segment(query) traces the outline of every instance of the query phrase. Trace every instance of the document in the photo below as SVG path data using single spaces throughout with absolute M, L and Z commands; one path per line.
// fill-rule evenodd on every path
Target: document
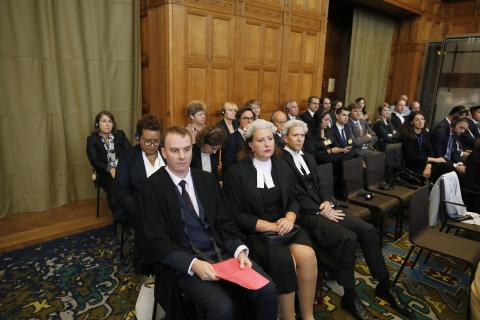
M 245 266 L 244 269 L 240 269 L 240 265 L 238 261 L 233 258 L 229 259 L 215 264 L 213 264 L 217 277 L 237 284 L 245 288 L 252 290 L 257 290 L 263 287 L 270 281 L 250 267 Z

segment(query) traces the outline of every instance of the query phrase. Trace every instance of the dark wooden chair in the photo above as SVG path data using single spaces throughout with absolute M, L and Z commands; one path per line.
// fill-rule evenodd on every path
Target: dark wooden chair
M 411 243 L 411 247 L 400 268 L 393 282 L 394 286 L 398 280 L 403 270 L 415 247 L 419 247 L 420 251 L 411 267 L 413 269 L 423 250 L 428 250 L 432 252 L 452 257 L 460 260 L 466 262 L 471 269 L 471 283 L 475 274 L 475 271 L 480 260 L 480 243 L 478 242 L 459 237 L 429 228 L 429 215 L 428 211 L 429 203 L 429 190 L 427 185 L 421 188 L 412 196 L 409 211 L 409 223 L 410 227 L 409 234 L 409 239 Z M 468 313 L 466 318 L 469 319 Z
M 397 185 L 390 185 L 392 189 L 386 190 L 382 189 L 381 185 L 386 183 L 385 168 L 385 153 L 376 153 L 366 159 L 367 166 L 366 170 L 367 182 L 367 189 L 375 193 L 393 197 L 399 200 L 401 207 L 395 219 L 395 238 L 397 239 L 402 235 L 403 223 L 402 219 L 404 211 L 408 209 L 409 202 L 411 197 L 417 190 Z
M 383 239 L 384 217 L 385 215 L 390 213 L 396 216 L 398 213 L 401 207 L 400 201 L 395 197 L 388 196 L 381 194 L 376 194 L 368 199 L 367 198 L 367 192 L 364 188 L 364 173 L 361 158 L 357 158 L 349 160 L 343 162 L 343 179 L 345 187 L 346 197 L 350 203 L 351 203 L 366 207 L 370 209 L 373 215 L 374 224 L 376 224 L 379 230 L 379 240 L 381 244 Z
M 344 208 L 348 211 L 353 215 L 363 220 L 368 221 L 371 219 L 371 211 L 366 207 L 361 206 L 343 201 L 340 201 L 334 198 L 334 186 L 333 167 L 331 163 L 320 165 L 317 167 L 318 173 L 321 178 L 322 184 L 325 190 L 325 193 L 335 202 L 339 204 L 340 208 Z

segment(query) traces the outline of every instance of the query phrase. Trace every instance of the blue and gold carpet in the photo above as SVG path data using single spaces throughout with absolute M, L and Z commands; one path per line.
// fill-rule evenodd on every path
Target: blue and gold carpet
M 0 255 L 0 320 L 19 319 L 135 319 L 134 307 L 142 277 L 129 274 L 131 267 L 127 262 L 121 263 L 119 259 L 119 243 L 112 227 L 107 227 Z M 407 267 L 398 284 L 402 297 L 417 313 L 417 319 L 465 319 L 466 315 L 469 275 L 464 264 L 453 260 L 433 255 L 425 265 L 422 258 L 413 271 Z M 386 303 L 374 296 L 375 281 L 371 277 L 364 260 L 359 256 L 356 269 L 357 292 L 369 309 L 381 319 L 401 319 Z M 318 304 L 315 309 L 317 319 L 350 319 L 351 317 L 340 308 L 340 296 L 329 290 L 323 298 L 323 303 Z M 384 255 L 393 278 L 399 268 L 410 246 L 406 237 L 398 241 L 384 246 Z

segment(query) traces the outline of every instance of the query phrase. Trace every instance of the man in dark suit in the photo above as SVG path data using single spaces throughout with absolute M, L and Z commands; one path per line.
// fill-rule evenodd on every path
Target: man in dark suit
M 469 125 L 464 134 L 461 135 L 459 139 L 465 149 L 469 150 L 473 150 L 476 142 L 480 137 L 480 105 L 476 106 L 470 108 L 468 120 Z
M 353 138 L 350 129 L 347 125 L 349 118 L 349 111 L 345 107 L 341 107 L 336 110 L 336 120 L 335 124 L 331 128 L 329 137 L 332 141 L 332 145 L 344 148 L 344 153 L 347 154 L 351 153 L 357 154 L 353 146 Z
M 288 119 L 287 120 L 299 119 L 300 118 L 298 114 L 299 112 L 299 108 L 298 103 L 294 100 L 288 100 L 284 102 L 284 110 L 287 115 Z
M 372 150 L 378 139 L 376 134 L 370 127 L 366 121 L 363 118 L 361 105 L 355 103 L 350 106 L 350 118 L 347 124 L 352 134 L 353 142 L 354 147 L 357 149 L 357 153 L 364 158 L 369 156 L 376 151 Z
M 309 96 L 307 100 L 307 109 L 301 116 L 301 120 L 308 124 L 310 123 L 315 113 L 319 108 L 320 105 L 319 98 L 315 96 Z
M 250 123 L 254 121 L 254 114 L 252 110 L 248 107 L 242 109 L 237 112 L 238 129 L 233 133 L 228 136 L 222 163 L 223 163 L 223 170 L 226 170 L 227 167 L 235 162 L 236 155 L 243 147 L 245 143 L 245 139 L 243 135 L 243 129 Z
M 464 116 L 454 116 L 451 121 L 448 128 L 442 126 L 438 126 L 432 131 L 433 151 L 435 157 L 443 157 L 455 166 L 457 172 L 464 173 L 465 168 L 462 162 L 470 153 L 470 151 L 464 150 L 459 138 L 465 132 L 468 127 L 468 118 Z
M 192 299 L 208 319 L 234 319 L 235 292 L 244 296 L 249 300 L 250 313 L 254 319 L 277 319 L 277 304 L 276 289 L 272 282 L 257 290 L 249 290 L 219 279 L 212 264 L 231 255 L 238 261 L 240 269 L 252 267 L 264 274 L 261 269 L 248 259 L 248 249 L 240 239 L 241 235 L 227 211 L 223 197 L 217 182 L 213 176 L 201 170 L 190 167 L 192 155 L 192 139 L 184 127 L 174 126 L 166 130 L 162 137 L 162 146 L 161 151 L 167 162 L 167 166 L 159 170 L 148 179 L 138 198 L 141 229 L 146 241 L 143 250 L 145 262 L 157 265 L 159 271 L 156 279 L 159 289 L 155 293 L 156 300 L 166 308 L 167 314 L 181 313 L 182 309 L 172 309 L 172 294 L 174 286 L 173 280 L 181 291 Z
M 398 99 L 395 103 L 393 113 L 392 111 L 391 118 L 391 122 L 395 130 L 395 131 L 400 132 L 400 128 L 401 128 L 405 120 L 405 119 L 404 115 L 403 115 L 406 104 L 406 100 L 402 99 Z
M 283 149 L 284 145 L 284 142 L 282 136 L 282 131 L 284 126 L 287 121 L 287 115 L 282 111 L 277 111 L 273 113 L 272 112 L 272 117 L 271 121 L 275 126 L 277 130 L 274 134 L 275 143 L 278 149 Z
M 413 310 L 402 303 L 396 291 L 392 289 L 388 271 L 379 245 L 375 228 L 370 224 L 348 213 L 333 209 L 330 200 L 333 196 L 325 194 L 321 179 L 317 172 L 317 166 L 313 156 L 302 152 L 303 145 L 305 140 L 305 135 L 308 130 L 305 124 L 300 121 L 292 120 L 285 125 L 283 134 L 286 145 L 282 155 L 296 176 L 295 194 L 300 206 L 301 214 L 298 219 L 298 223 L 309 232 L 310 236 L 315 240 L 322 254 L 327 254 L 335 263 L 327 268 L 335 270 L 337 282 L 345 288 L 345 293 L 342 299 L 342 307 L 359 319 L 368 319 L 372 316 L 365 308 L 356 295 L 354 274 L 355 260 L 355 253 L 358 239 L 367 263 L 372 274 L 379 282 L 375 291 L 377 296 L 389 302 L 395 310 L 409 317 L 413 316 Z

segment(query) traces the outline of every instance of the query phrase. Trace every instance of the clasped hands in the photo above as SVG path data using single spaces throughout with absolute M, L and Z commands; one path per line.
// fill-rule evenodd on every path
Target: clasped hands
M 206 261 L 197 259 L 194 262 L 191 269 L 201 280 L 206 281 L 216 281 L 221 280 L 217 276 L 212 264 Z M 252 263 L 248 257 L 245 250 L 242 250 L 238 255 L 237 260 L 240 265 L 240 269 L 244 269 L 246 265 L 246 267 L 250 268 L 252 267 Z
M 320 205 L 319 210 L 320 208 L 320 214 L 329 219 L 335 222 L 339 222 L 339 221 L 344 219 L 345 213 L 344 214 L 342 210 L 337 210 L 331 207 L 331 205 L 329 201 L 325 201 Z

